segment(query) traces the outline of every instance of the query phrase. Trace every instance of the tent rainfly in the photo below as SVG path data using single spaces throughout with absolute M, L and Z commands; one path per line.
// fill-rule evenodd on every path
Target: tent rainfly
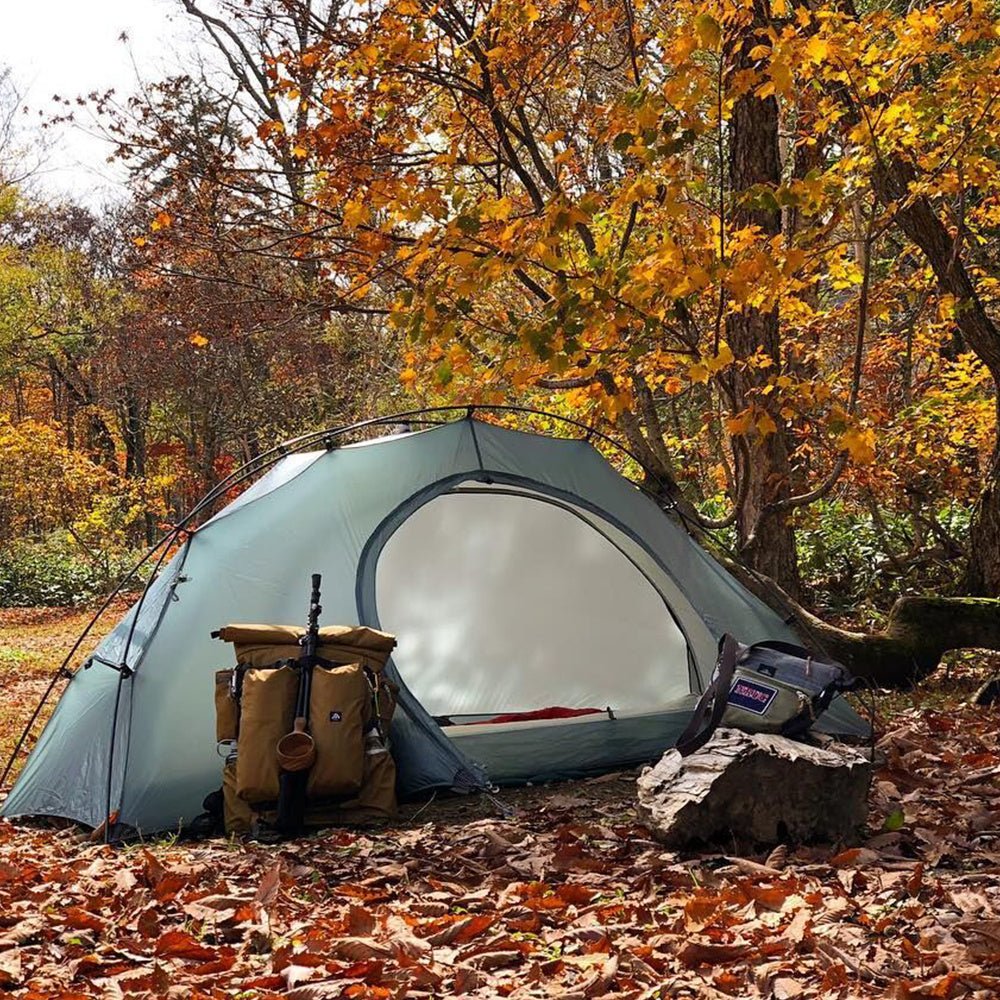
M 113 836 L 175 829 L 200 813 L 204 796 L 220 785 L 221 764 L 214 739 L 213 674 L 228 663 L 229 648 L 210 638 L 213 630 L 232 621 L 296 623 L 303 615 L 311 572 L 323 573 L 323 624 L 365 624 L 397 634 L 400 642 L 387 671 L 402 689 L 392 735 L 401 793 L 575 777 L 657 758 L 679 735 L 713 669 L 719 635 L 730 630 L 746 643 L 768 639 L 798 640 L 789 627 L 722 568 L 653 500 L 612 468 L 588 440 L 541 436 L 476 420 L 471 418 L 340 447 L 288 453 L 239 497 L 191 534 L 145 594 L 72 678 L 3 806 L 3 816 L 64 816 L 95 827 L 117 811 Z M 828 732 L 862 735 L 867 727 L 842 699 L 821 720 Z

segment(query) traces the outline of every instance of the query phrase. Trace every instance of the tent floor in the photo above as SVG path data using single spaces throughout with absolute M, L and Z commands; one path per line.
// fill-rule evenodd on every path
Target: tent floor
M 444 726 L 442 730 L 464 754 L 485 767 L 492 781 L 498 784 L 514 784 L 580 777 L 621 769 L 656 759 L 673 744 L 687 723 L 697 698 L 692 696 L 657 712 L 617 715 L 614 719 L 603 713 L 570 718 Z

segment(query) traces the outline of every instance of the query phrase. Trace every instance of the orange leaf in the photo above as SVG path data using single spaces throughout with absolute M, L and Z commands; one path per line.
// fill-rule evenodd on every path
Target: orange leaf
M 104 927 L 104 922 L 97 916 L 77 906 L 67 908 L 65 912 L 67 926 L 71 928 L 80 929 L 88 929 L 96 931 L 102 931 Z
M 175 930 L 165 933 L 158 941 L 155 948 L 155 954 L 164 957 L 171 957 L 194 961 L 204 962 L 215 961 L 219 956 L 215 949 L 203 945 L 198 942 L 190 935 L 182 931 Z

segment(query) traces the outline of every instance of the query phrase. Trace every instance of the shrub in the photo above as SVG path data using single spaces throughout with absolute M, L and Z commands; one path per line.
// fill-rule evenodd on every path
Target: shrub
M 0 549 L 0 607 L 60 606 L 84 603 L 106 595 L 139 558 L 138 553 L 122 549 L 104 552 L 99 559 L 85 555 L 68 532 L 56 531 L 41 541 L 16 541 Z M 134 590 L 142 586 L 142 579 L 138 578 L 132 585 Z

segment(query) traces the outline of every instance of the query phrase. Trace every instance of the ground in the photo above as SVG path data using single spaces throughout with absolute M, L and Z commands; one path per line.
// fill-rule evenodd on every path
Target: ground
M 276 848 L 221 840 L 177 843 L 169 839 L 117 849 L 90 842 L 85 831 L 0 824 L 0 991 L 35 1000 L 83 997 L 259 998 L 414 997 L 842 997 L 996 997 L 1000 991 L 1000 712 L 963 705 L 979 671 L 976 658 L 965 658 L 933 679 L 916 698 L 881 699 L 878 712 L 880 768 L 871 793 L 871 829 L 861 844 L 822 846 L 736 856 L 724 848 L 680 855 L 663 849 L 637 821 L 634 772 L 478 797 L 406 804 L 395 827 L 368 831 L 331 830 Z M 0 622 L 1 744 L 7 749 L 85 617 L 79 612 L 5 611 Z

